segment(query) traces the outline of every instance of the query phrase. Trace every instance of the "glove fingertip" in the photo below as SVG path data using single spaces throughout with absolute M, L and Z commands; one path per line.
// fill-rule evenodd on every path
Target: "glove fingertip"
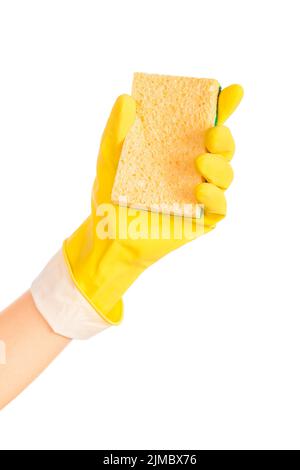
M 237 84 L 234 84 L 227 87 L 222 90 L 219 96 L 218 103 L 218 114 L 217 125 L 222 125 L 231 115 L 236 109 L 240 103 L 243 97 L 244 93 L 242 86 Z

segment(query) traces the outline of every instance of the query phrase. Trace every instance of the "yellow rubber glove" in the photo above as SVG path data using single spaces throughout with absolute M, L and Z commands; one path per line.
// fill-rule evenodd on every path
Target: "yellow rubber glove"
M 136 211 L 132 216 L 132 210 L 125 207 L 113 206 L 117 215 L 116 219 L 111 216 L 110 224 L 114 227 L 113 235 L 109 238 L 99 239 L 99 224 L 101 220 L 98 209 L 105 204 L 111 204 L 111 193 L 123 143 L 127 133 L 135 120 L 136 107 L 133 98 L 127 95 L 122 95 L 117 100 L 113 108 L 101 141 L 97 167 L 97 174 L 93 189 L 91 215 L 65 243 L 63 248 L 65 260 L 72 278 L 76 286 L 88 302 L 104 320 L 111 324 L 118 324 L 122 319 L 123 312 L 122 295 L 134 281 L 146 268 L 166 254 L 182 245 L 192 238 L 184 235 L 179 239 L 172 235 L 168 240 L 161 236 L 157 239 L 146 238 L 134 239 L 130 236 L 129 229 L 130 222 L 141 217 L 152 217 L 145 211 Z M 235 147 L 233 138 L 228 128 L 222 125 L 242 100 L 243 90 L 239 85 L 232 85 L 220 92 L 218 107 L 218 125 L 206 132 L 206 153 L 195 160 L 199 172 L 205 180 L 195 188 L 197 199 L 204 207 L 204 216 L 200 221 L 190 219 L 191 229 L 195 234 L 193 238 L 212 229 L 226 214 L 226 202 L 224 192 L 232 182 L 233 172 L 229 162 L 234 153 Z M 156 213 L 155 223 L 159 234 L 167 216 L 170 221 L 172 234 L 176 224 L 176 216 L 168 216 Z M 197 230 L 202 225 L 203 230 Z

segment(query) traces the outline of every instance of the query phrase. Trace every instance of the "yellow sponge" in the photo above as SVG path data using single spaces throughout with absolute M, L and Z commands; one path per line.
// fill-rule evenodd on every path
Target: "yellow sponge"
M 197 216 L 197 201 L 195 195 L 195 187 L 202 180 L 195 166 L 195 158 L 205 152 L 204 138 L 205 130 L 214 125 L 216 116 L 219 90 L 219 83 L 213 79 L 204 79 L 136 73 L 133 80 L 132 95 L 137 105 L 137 117 L 125 140 L 120 158 L 112 192 L 112 201 L 117 204 L 127 203 L 129 207 L 190 216 Z

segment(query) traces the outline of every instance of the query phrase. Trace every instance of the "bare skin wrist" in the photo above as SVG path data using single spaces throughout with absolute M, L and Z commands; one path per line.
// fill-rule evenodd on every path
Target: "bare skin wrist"
M 59 335 L 53 332 L 53 331 L 37 309 L 29 291 L 28 291 L 0 314 L 0 338 L 4 356 L 4 346 L 5 348 L 5 362 L 3 359 L 0 364 L 0 409 L 2 408 L 13 399 L 43 371 L 52 361 L 67 345 L 71 339 Z

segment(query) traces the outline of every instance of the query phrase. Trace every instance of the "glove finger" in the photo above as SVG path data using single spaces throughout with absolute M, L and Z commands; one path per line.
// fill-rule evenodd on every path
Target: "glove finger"
M 244 92 L 242 87 L 239 85 L 233 84 L 221 90 L 218 100 L 218 113 L 217 124 L 220 125 L 224 124 L 224 123 L 236 109 L 240 103 L 243 97 Z
M 226 214 L 226 201 L 224 191 L 214 185 L 210 183 L 200 183 L 196 188 L 196 197 L 199 203 L 204 205 L 204 213 L 208 215 L 212 214 L 216 214 L 224 217 Z
M 93 197 L 97 202 L 100 198 L 103 201 L 111 201 L 111 193 L 124 140 L 129 130 L 135 121 L 136 113 L 136 104 L 134 99 L 128 95 L 121 95 L 116 101 L 113 107 L 101 140 L 100 148 L 97 165 L 97 177 L 94 186 Z
M 206 181 L 215 185 L 222 189 L 227 189 L 231 183 L 233 179 L 233 171 L 231 165 L 220 155 L 206 153 L 199 156 L 196 160 L 196 166 L 201 175 L 205 178 Z
M 102 137 L 100 148 L 100 152 L 103 159 L 109 158 L 110 161 L 117 167 L 124 140 L 129 130 L 135 121 L 136 113 L 136 105 L 135 100 L 130 96 L 125 94 L 118 97 L 113 107 Z
M 206 214 L 205 212 L 204 217 L 204 230 L 205 234 L 206 232 L 211 230 L 216 227 L 217 223 L 221 221 L 225 216 L 224 215 L 214 214 Z
M 227 161 L 231 160 L 234 154 L 235 149 L 235 145 L 234 140 L 230 131 L 228 127 L 222 126 L 219 126 L 210 128 L 206 131 L 205 138 L 205 145 L 208 152 L 215 154 L 221 154 Z

